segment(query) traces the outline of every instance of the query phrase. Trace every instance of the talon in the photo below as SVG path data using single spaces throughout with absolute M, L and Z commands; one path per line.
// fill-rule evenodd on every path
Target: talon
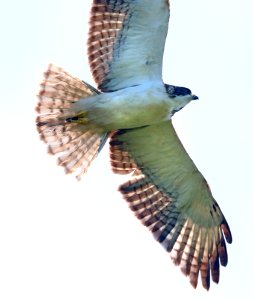
M 83 112 L 79 114 L 72 117 L 69 117 L 65 119 L 66 123 L 76 123 L 85 125 L 89 123 L 89 122 L 88 118 L 84 117 L 87 115 L 86 112 Z

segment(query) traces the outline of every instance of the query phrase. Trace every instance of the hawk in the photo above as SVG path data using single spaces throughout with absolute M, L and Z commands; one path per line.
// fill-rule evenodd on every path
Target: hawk
M 91 71 L 97 85 L 97 89 L 73 76 L 56 66 L 50 65 L 44 75 L 37 105 L 37 128 L 41 138 L 48 146 L 48 152 L 57 155 L 59 164 L 65 168 L 66 173 L 75 173 L 77 178 L 81 178 L 109 138 L 111 169 L 118 174 L 132 174 L 131 179 L 119 187 L 130 208 L 145 226 L 149 228 L 155 238 L 169 253 L 174 263 L 179 266 L 184 274 L 188 276 L 193 287 L 196 287 L 200 276 L 204 288 L 209 289 L 211 278 L 215 283 L 219 282 L 220 265 L 226 266 L 227 258 L 226 241 L 231 244 L 232 238 L 228 224 L 219 206 L 213 197 L 207 182 L 194 164 L 181 143 L 173 127 L 171 119 L 172 115 L 191 101 L 199 98 L 186 88 L 165 84 L 162 79 L 162 61 L 170 13 L 170 4 L 168 0 L 93 0 L 90 17 L 90 24 L 88 44 L 88 55 Z

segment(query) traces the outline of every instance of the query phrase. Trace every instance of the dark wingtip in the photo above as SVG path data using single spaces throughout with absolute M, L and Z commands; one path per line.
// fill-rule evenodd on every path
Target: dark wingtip
M 190 282 L 193 288 L 196 289 L 197 288 L 198 280 L 190 280 Z
M 222 239 L 219 244 L 218 247 L 218 251 L 220 259 L 220 263 L 222 266 L 226 266 L 228 262 L 228 256 L 226 246 L 225 240 L 223 239 Z
M 232 243 L 232 235 L 228 224 L 226 220 L 224 218 L 223 224 L 222 222 L 221 227 L 225 236 L 227 242 L 230 244 Z

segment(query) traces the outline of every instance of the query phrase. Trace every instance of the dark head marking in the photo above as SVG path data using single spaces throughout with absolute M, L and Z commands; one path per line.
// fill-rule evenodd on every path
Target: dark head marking
M 176 86 L 167 84 L 165 84 L 165 87 L 167 92 L 171 98 L 178 97 L 176 96 L 181 96 L 192 95 L 192 101 L 198 99 L 198 97 L 192 94 L 191 90 L 187 88 L 183 87 Z

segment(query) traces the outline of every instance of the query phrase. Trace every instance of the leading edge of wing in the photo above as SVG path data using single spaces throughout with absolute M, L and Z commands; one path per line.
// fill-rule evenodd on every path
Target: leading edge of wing
M 163 54 L 169 19 L 169 4 L 168 0 L 144 0 L 140 1 L 124 0 L 94 0 L 91 11 L 88 45 L 88 54 L 91 71 L 99 89 L 104 92 L 111 91 L 142 83 L 148 79 L 162 79 L 162 64 Z
M 193 286 L 197 286 L 199 274 L 204 288 L 209 289 L 211 277 L 214 282 L 219 283 L 220 265 L 226 266 L 228 259 L 225 238 L 228 243 L 232 243 L 232 236 L 228 225 L 217 203 L 213 198 L 209 188 L 203 176 L 197 169 L 182 145 L 170 121 L 159 124 L 128 130 L 120 130 L 112 135 L 110 144 L 111 160 L 114 172 L 122 174 L 135 170 L 133 179 L 121 185 L 119 189 L 138 218 L 150 229 L 154 236 L 170 254 L 174 263 L 180 266 L 183 273 L 190 277 L 190 281 Z

